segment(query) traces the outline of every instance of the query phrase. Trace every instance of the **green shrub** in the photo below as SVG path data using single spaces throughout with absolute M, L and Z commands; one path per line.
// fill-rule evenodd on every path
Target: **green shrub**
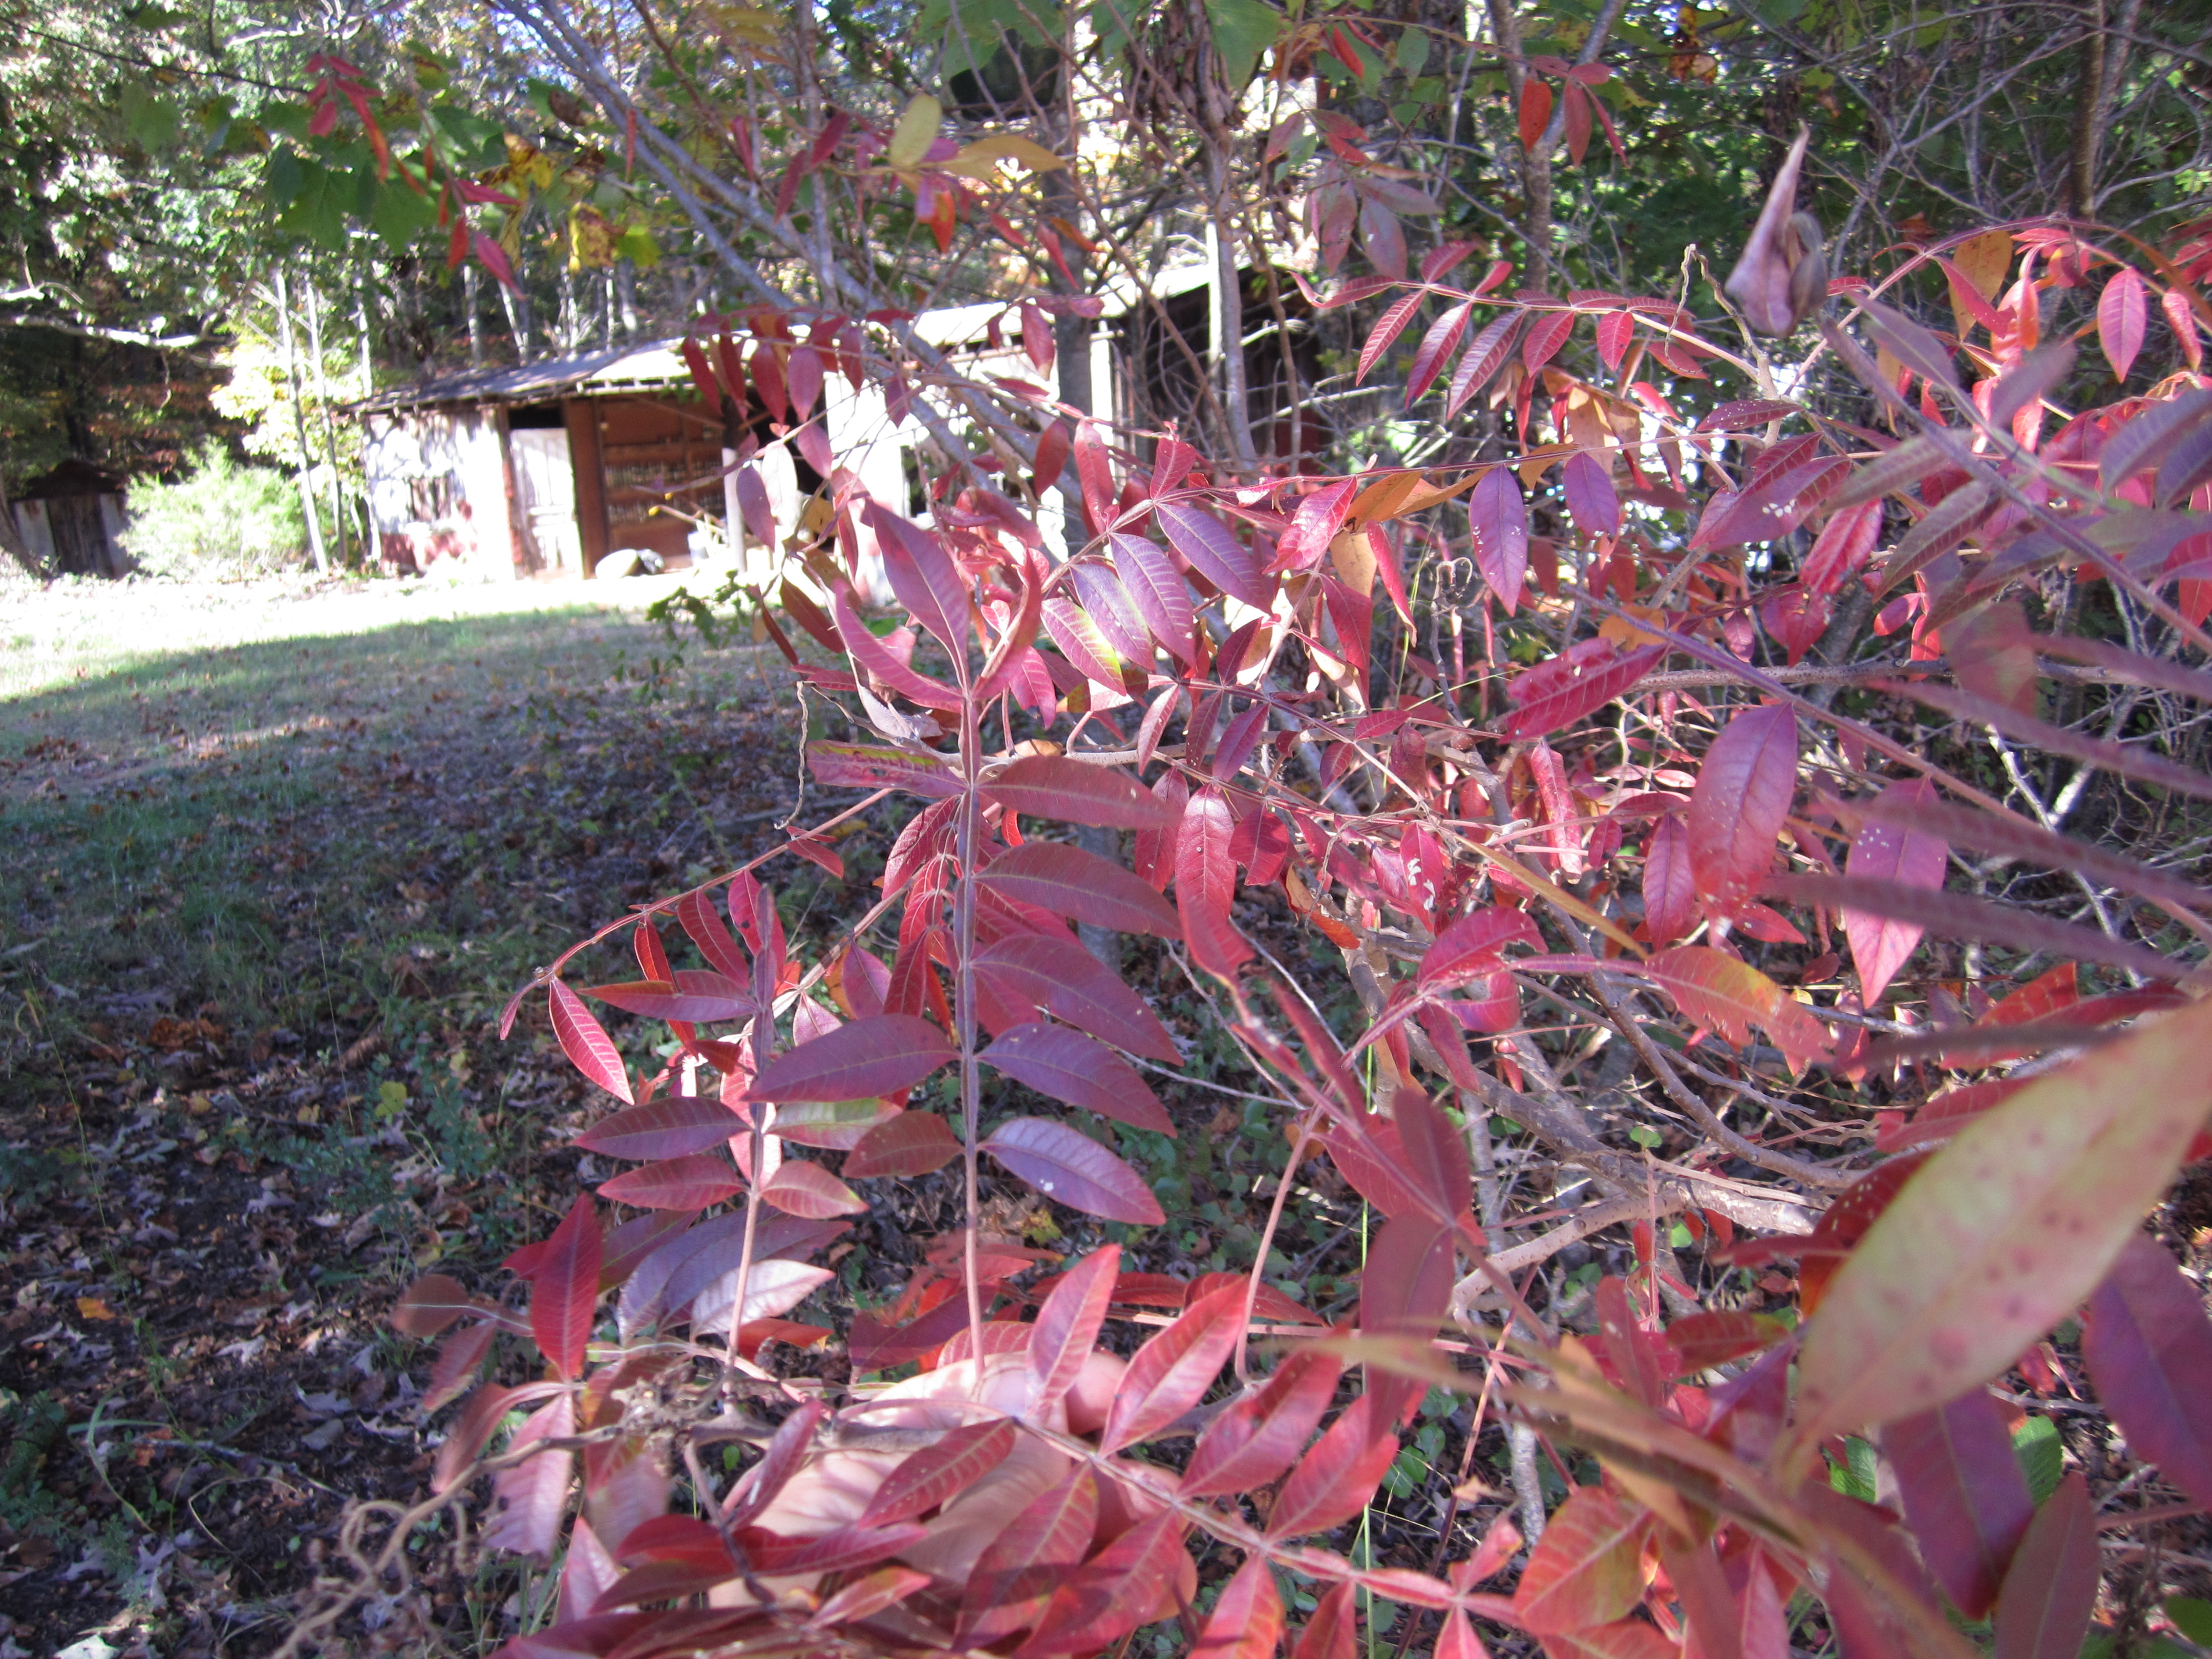
M 292 483 L 273 469 L 240 464 L 220 441 L 210 440 L 198 448 L 190 473 L 175 483 L 134 485 L 130 494 L 130 516 L 121 540 L 141 570 L 158 577 L 237 579 L 296 563 L 305 556 L 305 532 L 299 499 Z

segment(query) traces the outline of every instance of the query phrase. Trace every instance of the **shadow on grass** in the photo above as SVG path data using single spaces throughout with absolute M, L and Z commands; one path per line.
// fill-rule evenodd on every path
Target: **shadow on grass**
M 0 702 L 0 996 L 37 1027 L 157 1012 L 292 1031 L 302 1042 L 343 1042 L 395 991 L 422 1000 L 511 983 L 553 941 L 548 926 L 619 911 L 624 888 L 726 847 L 708 797 L 772 781 L 758 770 L 768 745 L 717 740 L 714 732 L 771 690 L 752 650 L 677 654 L 660 632 L 618 611 L 578 606 L 399 623 L 350 634 L 152 653 L 57 689 Z

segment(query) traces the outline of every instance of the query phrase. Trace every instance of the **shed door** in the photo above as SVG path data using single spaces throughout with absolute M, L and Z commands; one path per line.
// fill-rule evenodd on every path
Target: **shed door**
M 515 428 L 508 438 L 524 541 L 533 568 L 539 572 L 580 572 L 581 555 L 568 434 L 562 427 Z

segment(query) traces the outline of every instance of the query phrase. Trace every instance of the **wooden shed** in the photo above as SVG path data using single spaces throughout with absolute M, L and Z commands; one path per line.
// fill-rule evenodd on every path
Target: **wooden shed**
M 21 543 L 39 568 L 59 574 L 88 574 L 120 579 L 131 566 L 119 540 L 125 524 L 125 486 L 121 478 L 89 462 L 72 458 L 28 483 L 12 506 Z
M 446 375 L 390 390 L 356 406 L 366 426 L 364 466 L 377 556 L 393 569 L 419 571 L 455 567 L 482 578 L 590 576 L 620 553 L 623 568 L 679 568 L 692 562 L 705 534 L 724 537 L 724 422 L 696 398 L 673 343 L 550 359 L 520 367 Z
M 496 369 L 450 374 L 386 391 L 355 406 L 366 425 L 365 471 L 377 556 L 389 568 L 418 572 L 443 567 L 484 579 L 620 575 L 726 559 L 762 577 L 775 568 L 777 551 L 751 543 L 737 506 L 736 470 L 742 450 L 764 483 L 781 542 L 822 481 L 756 405 L 731 428 L 701 401 L 674 338 Z M 1088 341 L 1095 410 L 1103 419 L 1189 420 L 1202 398 L 1191 366 L 1208 362 L 1218 325 L 1209 266 L 1187 265 L 1160 273 L 1142 305 L 1133 289 L 1108 295 Z M 829 376 L 820 410 L 830 453 L 878 500 L 927 520 L 927 434 L 908 412 L 895 419 L 880 387 Z M 914 320 L 915 331 L 971 373 L 1050 395 L 1023 354 L 1008 306 L 988 302 L 927 312 Z M 1315 447 L 1279 375 L 1282 356 L 1272 342 L 1246 353 L 1264 447 L 1278 455 Z M 1058 541 L 1062 504 L 1048 498 L 1038 517 L 1049 538 Z M 863 588 L 878 588 L 874 571 L 861 572 Z M 1297 356 L 1311 359 L 1311 343 L 1301 337 Z M 1309 385 L 1318 364 L 1301 361 Z

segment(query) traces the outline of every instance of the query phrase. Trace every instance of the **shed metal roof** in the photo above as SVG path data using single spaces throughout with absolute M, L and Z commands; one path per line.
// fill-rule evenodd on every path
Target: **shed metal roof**
M 658 341 L 563 356 L 513 367 L 454 373 L 384 390 L 350 406 L 358 414 L 443 405 L 534 402 L 567 396 L 608 395 L 690 386 L 691 378 L 680 354 L 681 335 Z M 1005 314 L 1006 302 L 988 301 L 930 310 L 914 319 L 913 328 L 924 341 L 943 350 L 975 346 L 985 337 L 991 319 Z M 1158 272 L 1148 286 L 1154 297 L 1166 298 L 1203 284 L 1212 273 L 1206 265 L 1185 264 Z M 1135 286 L 1124 279 L 1108 287 L 1105 315 L 1120 316 L 1133 307 L 1140 296 Z
M 568 395 L 599 395 L 689 386 L 691 379 L 678 350 L 680 336 L 666 340 L 544 360 L 515 367 L 455 373 L 387 389 L 352 405 L 356 412 L 377 412 L 444 404 L 532 402 Z

